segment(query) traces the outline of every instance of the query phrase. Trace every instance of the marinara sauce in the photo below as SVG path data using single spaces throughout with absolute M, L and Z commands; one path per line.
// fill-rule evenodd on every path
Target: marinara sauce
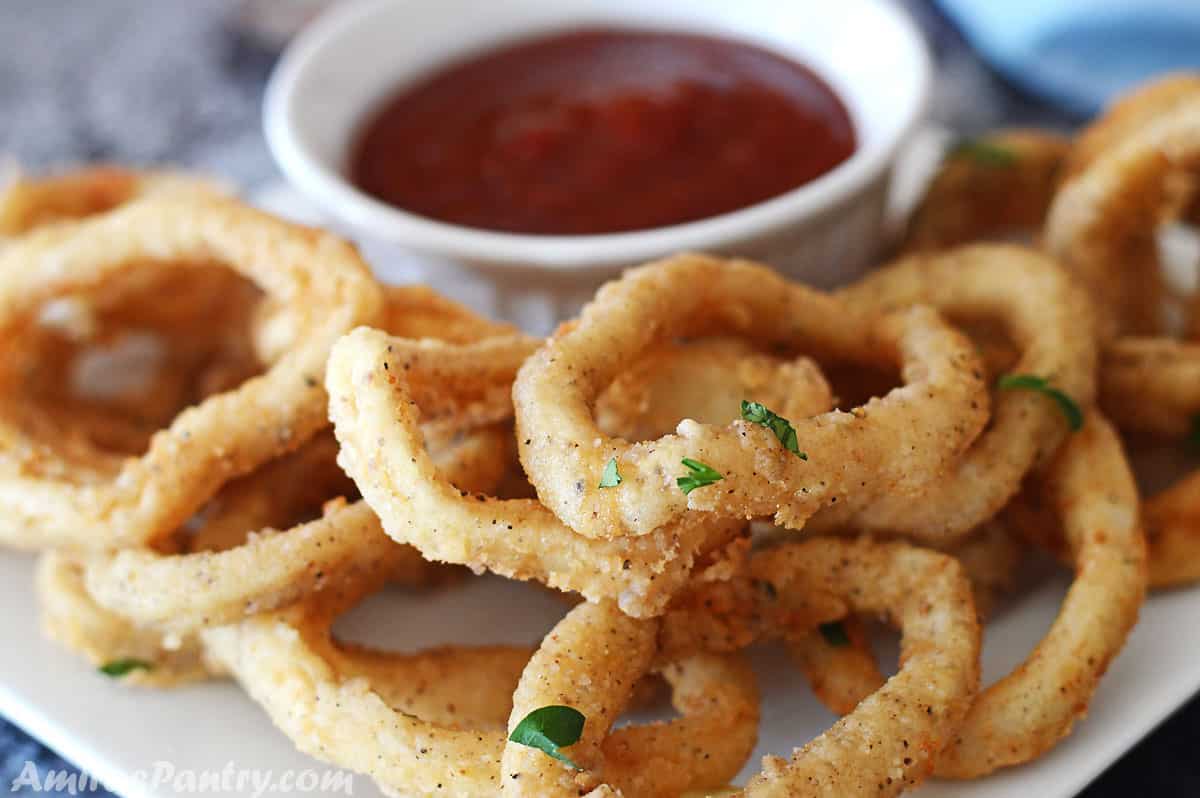
M 475 228 L 529 234 L 597 234 L 630 231 L 699 220 L 755 204 L 814 180 L 851 156 L 857 146 L 854 128 L 845 106 L 825 82 L 806 67 L 766 49 L 722 38 L 676 33 L 591 28 L 518 43 L 451 66 L 391 96 L 363 124 L 351 160 L 351 179 L 364 191 L 392 205 L 429 218 Z

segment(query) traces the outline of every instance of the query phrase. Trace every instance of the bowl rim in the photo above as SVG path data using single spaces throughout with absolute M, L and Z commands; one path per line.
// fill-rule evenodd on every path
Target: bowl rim
M 913 135 L 928 106 L 933 64 L 927 44 L 908 13 L 885 0 L 856 0 L 883 15 L 892 30 L 915 56 L 914 100 L 905 119 L 865 147 L 862 141 L 850 157 L 814 180 L 756 204 L 700 220 L 630 232 L 581 235 L 538 235 L 493 231 L 442 222 L 394 207 L 361 191 L 340 172 L 313 153 L 294 124 L 291 110 L 303 78 L 320 66 L 320 55 L 329 45 L 368 18 L 396 5 L 394 0 L 364 0 L 327 12 L 302 31 L 284 52 L 269 78 L 264 97 L 263 124 L 268 147 L 285 177 L 332 216 L 360 232 L 425 253 L 480 264 L 546 269 L 568 272 L 640 262 L 673 251 L 717 249 L 762 236 L 834 208 L 858 194 L 889 167 L 903 144 Z

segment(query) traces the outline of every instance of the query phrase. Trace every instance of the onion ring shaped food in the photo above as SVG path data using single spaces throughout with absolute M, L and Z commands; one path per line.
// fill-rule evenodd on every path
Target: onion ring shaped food
M 1122 430 L 1182 441 L 1195 434 L 1196 420 L 1200 411 L 1200 344 L 1161 338 L 1121 338 L 1105 350 L 1101 375 L 1101 405 Z M 1155 589 L 1176 587 L 1200 581 L 1200 471 L 1186 476 L 1167 489 L 1143 501 L 1142 510 L 1149 554 L 1149 585 Z
M 331 416 L 341 448 L 339 460 L 394 540 L 417 547 L 426 558 L 484 569 L 515 579 L 531 579 L 558 589 L 579 592 L 590 600 L 616 599 L 627 614 L 642 616 L 656 615 L 686 582 L 696 556 L 739 533 L 743 524 L 709 518 L 692 518 L 645 536 L 623 540 L 592 540 L 575 534 L 537 501 L 524 499 L 505 500 L 462 492 L 441 476 L 425 449 L 419 427 L 419 411 L 408 390 L 408 382 L 398 364 L 405 361 L 414 342 L 364 328 L 347 335 L 334 347 L 327 374 Z
M 444 569 L 423 559 L 413 548 L 399 546 L 384 534 L 377 517 L 362 501 L 350 505 L 340 498 L 352 494 L 355 486 L 336 465 L 337 448 L 332 436 L 322 435 L 291 456 L 270 465 L 233 484 L 231 495 L 218 494 L 214 511 L 202 518 L 187 551 L 166 553 L 148 547 L 91 554 L 85 558 L 87 587 L 96 602 L 140 625 L 183 634 L 205 627 L 230 623 L 257 612 L 275 610 L 320 591 L 331 580 L 391 558 L 394 562 L 393 579 L 402 574 L 406 584 L 420 583 L 425 572 L 431 580 Z M 510 430 L 502 426 L 486 428 L 440 448 L 436 459 L 445 478 L 464 489 L 487 490 L 500 481 L 509 454 Z M 325 504 L 325 511 L 318 519 L 289 528 L 278 526 Z
M 239 546 L 220 552 L 204 551 L 181 555 L 163 555 L 148 549 L 132 549 L 92 557 L 87 563 L 87 587 L 98 603 L 144 626 L 164 628 L 176 632 L 191 632 L 202 627 L 234 622 L 240 618 L 287 605 L 307 595 L 320 592 L 331 578 L 389 556 L 399 547 L 382 533 L 377 517 L 362 501 L 336 508 L 323 517 L 285 532 L 264 529 Z M 410 548 L 411 557 L 421 558 Z
M 980 634 L 968 583 L 959 564 L 950 557 L 904 544 L 818 539 L 771 549 L 751 560 L 754 577 L 772 583 L 780 597 L 792 592 L 830 592 L 847 600 L 853 612 L 878 615 L 899 626 L 901 633 L 901 664 L 899 672 L 821 736 L 794 752 L 790 760 L 767 758 L 763 772 L 754 778 L 739 795 L 756 798 L 817 795 L 838 796 L 893 796 L 921 782 L 929 773 L 934 755 L 957 729 L 978 687 Z
M 762 616 L 810 615 L 809 604 L 824 608 L 834 596 L 852 613 L 876 615 L 896 624 L 901 630 L 901 670 L 826 732 L 794 752 L 790 760 L 767 756 L 763 771 L 733 796 L 793 798 L 800 796 L 894 796 L 924 780 L 932 768 L 934 756 L 958 728 L 978 688 L 980 635 L 969 584 L 959 564 L 951 557 L 904 543 L 832 538 L 813 538 L 764 549 L 751 557 L 746 571 L 733 578 L 755 587 L 753 600 L 728 608 L 733 614 L 741 614 L 757 635 L 785 637 L 791 632 L 787 623 L 762 625 L 753 619 Z M 689 627 L 710 611 L 702 602 L 688 602 L 664 616 L 659 641 L 677 638 L 674 627 Z M 550 798 L 568 795 L 565 784 L 542 794 Z M 729 641 L 736 647 L 753 642 L 753 638 Z M 534 661 L 521 680 L 531 678 Z
M 565 325 L 523 365 L 513 389 L 520 457 L 542 501 L 571 528 L 594 539 L 642 535 L 682 517 L 689 510 L 704 510 L 725 517 L 775 516 L 784 527 L 798 528 L 817 510 L 855 492 L 874 495 L 890 491 L 914 493 L 956 458 L 981 430 L 988 404 L 980 365 L 968 342 L 928 309 L 913 309 L 881 318 L 872 317 L 828 296 L 789 282 L 763 265 L 696 255 L 683 255 L 634 269 L 602 288 L 577 321 Z M 635 444 L 601 434 L 592 413 L 597 396 L 627 365 L 656 344 L 673 337 L 712 333 L 733 334 L 780 348 L 811 347 L 820 358 L 899 365 L 908 384 L 849 412 L 834 412 L 792 421 L 804 460 L 780 444 L 771 430 L 739 419 L 719 428 L 684 420 L 673 435 Z M 685 457 L 708 465 L 723 477 L 717 486 L 684 492 L 675 486 Z M 604 465 L 615 457 L 623 482 L 612 490 L 597 487 Z M 897 447 L 909 453 L 901 462 L 893 456 Z
M 649 352 L 615 379 L 600 396 L 596 405 L 596 423 L 603 433 L 633 441 L 652 439 L 673 431 L 681 419 L 688 418 L 703 424 L 722 424 L 739 417 L 741 401 L 758 402 L 787 419 L 801 419 L 828 411 L 834 404 L 831 389 L 816 363 L 806 357 L 788 360 L 758 351 L 740 339 L 715 337 L 679 342 L 667 342 Z
M 496 796 L 500 791 L 504 733 L 490 722 L 495 708 L 488 700 L 475 712 L 484 717 L 446 716 L 444 709 L 433 719 L 394 708 L 372 684 L 372 675 L 360 664 L 344 669 L 340 646 L 331 639 L 329 628 L 334 616 L 363 595 L 363 581 L 337 587 L 342 593 L 276 613 L 260 615 L 237 624 L 204 631 L 203 640 L 211 656 L 227 667 L 300 750 L 337 765 L 367 774 L 387 790 L 406 795 Z M 696 718 L 702 718 L 709 735 L 729 734 L 722 711 L 742 698 L 752 706 L 757 694 L 746 666 L 732 658 L 728 669 L 694 669 L 685 662 L 679 664 L 688 677 L 679 679 L 691 713 L 659 730 L 674 751 L 680 735 L 694 733 Z M 627 753 L 634 757 L 627 765 L 638 773 L 649 773 L 659 751 L 652 741 L 643 753 L 636 747 L 642 744 L 639 726 L 614 730 L 604 741 L 599 755 L 622 761 Z M 580 604 L 568 618 L 604 611 L 622 623 L 639 628 L 652 655 L 656 621 L 629 619 L 607 605 Z M 574 663 L 579 672 L 598 676 L 610 668 L 611 649 L 593 647 L 581 652 Z M 757 712 L 751 713 L 739 760 L 726 762 L 723 772 L 726 780 L 739 769 L 755 740 Z M 454 670 L 448 677 L 457 683 L 471 677 L 456 662 L 438 649 L 432 654 Z M 396 668 L 412 669 L 403 660 L 425 660 L 425 652 L 408 655 L 389 654 Z M 706 771 L 683 775 L 684 786 L 705 786 L 697 781 Z M 463 661 L 476 668 L 487 654 L 465 656 Z M 628 792 L 627 796 L 653 798 L 661 792 Z M 705 711 L 715 707 L 723 710 L 714 717 Z M 680 779 L 678 772 L 662 778 Z
M 883 312 L 919 302 L 933 306 L 952 319 L 1002 319 L 1022 352 L 1011 373 L 1039 375 L 1050 380 L 1085 409 L 1095 400 L 1096 352 L 1088 298 L 1051 259 L 1018 246 L 989 244 L 961 248 L 934 255 L 909 256 L 867 277 L 839 293 L 848 304 L 872 306 Z M 844 526 L 857 532 L 898 534 L 929 543 L 946 543 L 964 535 L 996 515 L 1018 490 L 1026 473 L 1052 455 L 1071 431 L 1057 404 L 1036 392 L 1000 391 L 992 398 L 994 413 L 989 426 L 957 463 L 931 485 L 918 502 L 901 495 L 885 495 L 864 505 L 856 496 L 812 520 L 815 532 Z
M 440 294 L 423 284 L 385 286 L 387 302 L 382 327 L 395 335 L 416 339 L 429 338 L 459 344 L 471 343 L 489 338 L 519 334 L 519 329 L 512 324 L 487 319 L 464 305 Z
M 661 670 L 673 690 L 674 704 L 683 716 L 676 720 L 612 731 L 612 726 L 628 703 L 633 686 L 651 669 L 656 652 L 657 621 L 633 619 L 622 614 L 612 602 L 577 605 L 548 635 L 530 661 L 514 693 L 509 732 L 532 710 L 549 705 L 570 705 L 586 717 L 582 738 L 570 750 L 571 758 L 585 770 L 580 773 L 534 748 L 509 741 L 501 759 L 501 795 L 509 798 L 599 795 L 650 796 L 677 795 L 686 790 L 724 785 L 739 771 L 755 745 L 759 718 L 758 694 L 750 667 L 738 655 L 695 654 L 664 666 Z
M 143 172 L 110 165 L 99 165 L 37 178 L 18 177 L 6 185 L 0 186 L 0 239 L 22 235 L 44 226 L 62 222 L 77 220 L 109 211 L 135 200 L 149 196 L 186 193 L 217 195 L 225 192 L 213 181 L 193 176 L 166 172 Z
M 25 548 L 58 545 L 99 548 L 145 543 L 175 530 L 225 483 L 300 445 L 325 425 L 324 363 L 335 339 L 358 323 L 372 321 L 381 310 L 382 294 L 352 247 L 331 236 L 287 224 L 231 201 L 174 197 L 139 202 L 73 226 L 71 236 L 32 234 L 0 252 L 0 336 L 17 336 L 30 315 L 45 301 L 102 284 L 134 260 L 225 262 L 269 293 L 306 308 L 306 321 L 293 345 L 266 373 L 181 413 L 168 428 L 155 435 L 145 456 L 123 462 L 118 471 L 82 472 L 29 458 L 29 442 L 20 429 L 1 424 L 0 503 L 7 509 L 0 524 L 0 541 Z
M 907 251 L 940 250 L 985 239 L 995 239 L 1012 234 L 1040 230 L 1057 185 L 1061 167 L 1072 146 L 1070 138 L 1053 132 L 1029 129 L 1004 129 L 986 133 L 971 144 L 995 150 L 1001 162 L 994 162 L 984 157 L 972 157 L 969 151 L 960 155 L 952 152 L 945 158 L 912 216 L 901 247 Z
M 1090 413 L 1084 429 L 1069 440 L 1044 478 L 1045 498 L 1059 515 L 1074 562 L 1075 577 L 1053 626 L 1022 665 L 979 695 L 953 740 L 938 757 L 936 774 L 947 778 L 972 778 L 1031 760 L 1054 747 L 1084 714 L 1102 675 L 1122 647 L 1137 617 L 1146 589 L 1146 550 L 1139 523 L 1137 489 L 1115 432 L 1098 413 Z
M 219 673 L 219 667 L 207 660 L 196 639 L 166 636 L 160 631 L 144 629 L 97 604 L 85 589 L 83 564 L 70 554 L 51 551 L 39 555 L 35 571 L 35 587 L 40 607 L 42 630 L 48 638 L 79 654 L 94 666 L 99 667 L 124 660 L 134 660 L 147 666 L 135 668 L 121 677 L 121 683 L 151 687 L 168 687 L 209 678 Z
M 792 660 L 801 671 L 817 698 L 832 712 L 840 716 L 848 713 L 885 683 L 886 678 L 880 669 L 861 618 L 849 616 L 838 622 L 845 639 L 830 639 L 829 627 L 811 628 L 787 635 L 784 641 Z M 1026 550 L 1026 544 L 1003 523 L 993 519 L 967 537 L 944 550 L 960 563 L 971 585 L 975 607 L 981 620 L 989 617 L 998 601 L 1012 586 Z
M 1164 338 L 1130 338 L 1117 339 L 1104 349 L 1100 373 L 1100 403 L 1103 410 L 1122 430 L 1149 434 L 1166 438 L 1181 439 L 1193 433 L 1195 416 L 1200 412 L 1200 344 Z
M 846 636 L 844 641 L 831 641 L 820 627 L 786 637 L 784 642 L 791 659 L 803 675 L 819 701 L 832 712 L 841 717 L 848 714 L 885 683 L 886 678 L 880 670 L 863 623 L 857 616 L 850 616 L 837 623 Z
M 1166 589 L 1184 586 L 1200 582 L 1200 470 L 1180 480 L 1162 492 L 1144 501 L 1142 511 L 1147 540 L 1149 563 L 1149 586 L 1153 589 Z
M 1163 332 L 1163 309 L 1166 296 L 1155 233 L 1163 218 L 1179 211 L 1178 183 L 1182 179 L 1193 179 L 1200 169 L 1200 91 L 1196 92 L 1097 155 L 1059 190 L 1049 212 L 1044 235 L 1045 246 L 1092 291 L 1103 313 L 1105 341 L 1120 335 L 1151 335 Z
M 1079 133 L 1073 140 L 1064 169 L 1065 177 L 1071 177 L 1081 172 L 1099 157 L 1139 131 L 1157 118 L 1200 95 L 1200 74 L 1181 72 L 1164 76 L 1143 84 L 1115 100 L 1102 114 Z

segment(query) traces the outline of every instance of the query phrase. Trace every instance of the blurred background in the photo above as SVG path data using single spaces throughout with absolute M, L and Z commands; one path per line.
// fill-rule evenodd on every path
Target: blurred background
M 0 23 L 0 162 L 32 170 L 78 162 L 107 160 L 136 164 L 170 163 L 218 173 L 251 192 L 280 180 L 260 130 L 260 105 L 266 80 L 285 39 L 328 0 L 195 0 L 168 2 L 145 0 L 3 0 Z M 1111 93 L 1149 74 L 1187 65 L 1200 69 L 1200 0 L 900 0 L 925 32 L 938 63 L 931 119 L 968 135 L 1001 124 L 1032 124 L 1069 129 L 1087 118 Z M 1195 754 L 1200 733 L 1200 704 L 1195 700 L 1082 794 L 1088 798 L 1140 795 L 1191 796 L 1200 794 L 1200 762 Z M 0 784 L 10 784 L 26 760 L 37 760 L 45 768 L 68 768 L 50 751 L 0 719 Z

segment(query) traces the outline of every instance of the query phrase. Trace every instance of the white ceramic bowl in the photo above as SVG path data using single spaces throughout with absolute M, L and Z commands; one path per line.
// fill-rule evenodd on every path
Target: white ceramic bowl
M 603 282 L 625 266 L 682 250 L 704 250 L 755 257 L 814 285 L 827 286 L 850 280 L 866 267 L 881 243 L 891 169 L 898 153 L 923 114 L 930 74 L 929 58 L 922 39 L 901 10 L 884 0 L 535 0 L 371 0 L 338 5 L 305 30 L 286 51 L 267 89 L 264 120 L 268 143 L 283 172 L 302 193 L 363 240 L 388 243 L 484 273 L 506 303 L 533 301 L 550 303 L 556 316 L 572 311 Z M 438 222 L 396 209 L 358 190 L 344 175 L 350 146 L 364 115 L 400 85 L 415 80 L 442 65 L 508 41 L 564 29 L 595 25 L 677 30 L 722 35 L 762 45 L 812 66 L 846 103 L 855 124 L 860 146 L 851 158 L 813 182 L 754 206 L 700 221 L 637 232 L 583 236 L 538 236 L 491 232 Z

